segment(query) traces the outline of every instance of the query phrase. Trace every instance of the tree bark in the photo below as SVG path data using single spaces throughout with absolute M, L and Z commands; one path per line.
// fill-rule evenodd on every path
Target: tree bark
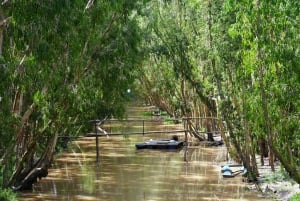
M 10 18 L 6 18 L 4 15 L 4 13 L 0 12 L 0 21 L 1 19 L 0 26 L 0 56 L 2 56 L 3 50 L 3 38 L 4 40 L 3 30 L 6 25 L 9 24 L 10 20 Z M 2 4 L 3 6 L 3 3 Z
M 44 153 L 40 158 L 34 165 L 30 170 L 30 171 L 23 175 L 17 178 L 19 179 L 15 180 L 14 180 L 10 183 L 13 185 L 13 189 L 18 191 L 21 190 L 25 190 L 32 189 L 32 185 L 36 182 L 38 178 L 41 179 L 42 177 L 46 177 L 48 173 L 48 169 L 50 166 L 52 160 L 56 145 L 58 136 L 58 132 L 56 132 L 53 137 L 52 137 L 48 143 L 48 145 Z
M 212 71 L 216 81 L 218 93 L 219 93 L 221 101 L 225 101 L 224 93 L 223 93 L 220 75 L 219 74 L 217 70 L 216 62 L 214 57 L 212 57 L 210 61 L 211 67 L 212 67 Z M 212 9 L 212 3 L 210 0 L 208 3 L 208 33 L 209 47 L 211 52 L 215 51 L 214 50 L 214 39 L 212 33 Z M 227 137 L 224 132 L 225 131 L 221 131 L 222 137 L 229 152 L 230 154 L 233 151 L 230 143 Z M 221 112 L 220 116 L 225 119 L 226 123 L 229 124 L 229 121 L 226 114 L 223 113 L 225 112 Z M 217 115 L 216 114 L 217 118 L 219 115 L 216 107 L 215 111 Z M 218 123 L 223 127 L 223 123 L 222 122 Z M 238 146 L 238 142 L 234 142 L 235 145 Z M 237 146 L 236 149 L 238 149 Z
M 269 146 L 269 147 L 273 147 L 272 129 L 270 123 L 267 99 L 265 92 L 264 79 L 263 80 L 264 74 L 263 66 L 260 63 L 259 65 L 259 80 L 261 97 L 262 105 L 264 120 L 265 127 L 267 135 L 267 142 Z M 271 167 L 272 171 L 275 171 L 273 154 L 272 151 L 272 149 L 269 149 L 269 164 Z M 263 59 L 261 57 L 260 49 L 258 49 L 258 60 L 259 60 Z

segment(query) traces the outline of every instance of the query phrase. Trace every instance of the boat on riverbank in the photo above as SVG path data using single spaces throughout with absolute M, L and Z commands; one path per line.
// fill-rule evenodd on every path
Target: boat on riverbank
M 247 170 L 244 166 L 240 165 L 225 165 L 221 168 L 222 176 L 225 178 L 232 178 L 240 174 L 241 172 L 243 176 L 246 176 L 247 172 Z M 238 169 L 239 170 L 234 171 L 233 172 L 232 167 L 242 167 Z

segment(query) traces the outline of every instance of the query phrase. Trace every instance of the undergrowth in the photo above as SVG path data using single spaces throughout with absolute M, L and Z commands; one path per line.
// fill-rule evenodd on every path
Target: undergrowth
M 12 191 L 8 189 L 4 189 L 0 188 L 0 200 L 3 201 L 17 201 L 17 197 L 16 193 L 15 193 Z
M 300 193 L 298 193 L 294 195 L 290 198 L 289 199 L 288 201 L 300 201 Z

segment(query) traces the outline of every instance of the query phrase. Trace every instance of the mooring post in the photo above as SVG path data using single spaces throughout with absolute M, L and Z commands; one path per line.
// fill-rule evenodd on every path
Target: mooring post
M 184 126 L 185 138 L 185 146 L 184 157 L 184 161 L 187 162 L 188 160 L 187 159 L 188 145 L 187 130 L 187 119 L 183 118 L 183 120 L 182 118 Z
M 99 150 L 98 143 L 99 145 L 98 137 L 97 122 L 98 121 L 95 121 L 95 125 L 96 139 L 96 161 L 98 164 L 99 160 Z
M 144 119 L 143 121 L 143 136 L 144 134 Z

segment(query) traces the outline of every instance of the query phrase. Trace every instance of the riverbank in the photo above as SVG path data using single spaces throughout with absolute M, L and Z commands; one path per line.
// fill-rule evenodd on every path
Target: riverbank
M 283 201 L 300 201 L 300 185 L 298 184 L 288 176 L 288 173 L 283 169 L 278 161 L 274 162 L 275 168 L 274 173 L 269 165 L 268 158 L 264 158 L 264 166 L 262 166 L 260 160 L 259 155 L 257 158 L 257 162 L 259 174 L 258 181 L 257 183 L 247 183 L 246 178 L 240 177 L 245 183 L 245 189 L 253 192 L 257 192 L 261 193 L 263 197 L 264 197 L 268 200 Z M 230 164 L 237 164 L 235 161 L 230 159 L 226 161 L 221 160 L 225 158 L 224 153 L 220 152 L 218 158 L 219 164 L 223 165 Z
M 287 201 L 293 200 L 292 201 L 300 200 L 298 195 L 298 199 L 292 197 L 300 193 L 300 185 L 290 178 L 283 168 L 281 167 L 279 162 L 275 162 L 275 170 L 273 173 L 270 166 L 269 165 L 261 166 L 259 161 L 258 163 L 258 168 L 260 175 L 258 178 L 258 183 L 256 184 L 251 184 L 248 189 L 255 190 L 253 189 L 258 190 L 269 197 L 274 200 Z M 268 158 L 265 158 L 265 164 L 268 164 Z

